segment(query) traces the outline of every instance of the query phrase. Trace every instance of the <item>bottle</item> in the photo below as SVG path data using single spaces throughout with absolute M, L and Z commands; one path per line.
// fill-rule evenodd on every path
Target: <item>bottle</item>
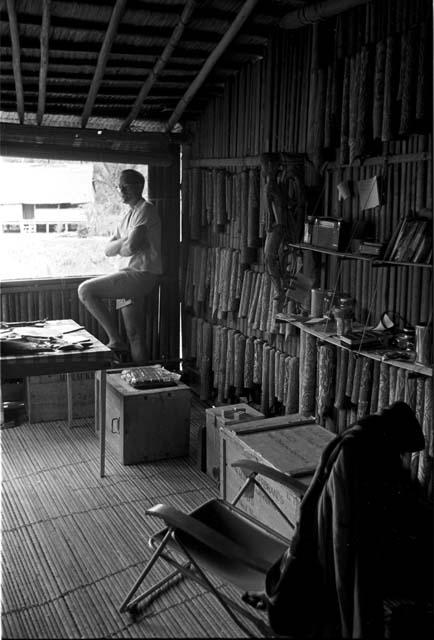
M 303 242 L 306 244 L 311 244 L 312 242 L 312 232 L 313 228 L 314 218 L 313 216 L 309 216 L 308 215 L 307 220 L 304 224 L 304 229 Z

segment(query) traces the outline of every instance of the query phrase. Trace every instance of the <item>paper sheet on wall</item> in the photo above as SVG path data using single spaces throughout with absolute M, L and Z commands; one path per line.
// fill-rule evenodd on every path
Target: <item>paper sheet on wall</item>
M 378 183 L 377 175 L 373 177 L 365 180 L 361 180 L 357 182 L 359 197 L 360 210 L 364 210 L 376 207 L 380 205 Z
M 351 197 L 351 192 L 350 183 L 347 181 L 341 181 L 337 186 L 338 196 L 338 200 L 340 201 L 345 200 Z

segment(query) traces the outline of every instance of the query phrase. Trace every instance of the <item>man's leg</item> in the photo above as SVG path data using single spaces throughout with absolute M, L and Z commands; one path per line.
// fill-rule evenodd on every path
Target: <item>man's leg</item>
M 125 296 L 125 289 L 123 285 L 123 279 L 118 277 L 120 275 L 116 273 L 104 276 L 93 278 L 82 283 L 78 289 L 78 295 L 80 300 L 88 310 L 96 319 L 106 332 L 109 338 L 108 347 L 126 348 L 126 345 L 119 334 L 117 322 L 115 315 L 110 312 L 103 299 L 116 298 L 120 298 Z
M 144 314 L 145 300 L 144 295 L 135 297 L 132 304 L 124 307 L 121 310 L 130 347 L 132 361 L 135 363 L 144 363 L 149 360 L 149 354 L 146 346 L 145 339 Z
M 145 299 L 154 289 L 157 283 L 158 276 L 150 274 L 142 274 L 139 276 L 133 273 L 130 277 L 131 283 L 136 289 L 136 294 L 130 293 L 128 297 L 133 297 L 133 304 L 126 306 L 121 309 L 130 347 L 132 360 L 136 363 L 143 363 L 149 360 L 149 354 L 146 347 L 145 336 L 144 317 Z M 157 313 L 157 308 L 154 312 Z M 136 281 L 133 285 L 134 279 Z

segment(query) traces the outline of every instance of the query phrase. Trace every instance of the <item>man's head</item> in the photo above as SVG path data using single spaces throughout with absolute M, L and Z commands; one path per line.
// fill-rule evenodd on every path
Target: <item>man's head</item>
M 140 198 L 141 198 L 145 182 L 144 176 L 140 172 L 130 169 L 122 171 L 119 182 L 119 189 L 123 202 L 130 205 L 136 204 Z

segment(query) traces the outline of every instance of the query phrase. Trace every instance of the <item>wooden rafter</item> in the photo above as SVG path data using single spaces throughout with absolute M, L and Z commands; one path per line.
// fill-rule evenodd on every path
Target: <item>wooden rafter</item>
M 249 16 L 257 4 L 258 0 L 246 0 L 230 27 L 205 62 L 198 74 L 181 99 L 170 117 L 166 126 L 166 130 L 170 131 L 179 120 L 188 105 L 211 71 L 218 60 L 238 33 Z
M 196 0 L 187 0 L 187 1 L 178 23 L 171 36 L 161 55 L 157 61 L 142 87 L 129 114 L 121 126 L 121 130 L 125 130 L 137 116 L 143 103 L 157 79 L 160 73 L 166 65 L 173 51 L 178 43 L 193 12 L 197 3 Z
M 290 12 L 283 17 L 279 23 L 279 27 L 286 29 L 294 29 L 323 20 L 353 8 L 371 1 L 372 0 L 326 0 L 314 4 L 310 4 Z
M 105 69 L 112 45 L 117 32 L 118 26 L 123 14 L 127 0 L 116 0 L 115 4 L 99 55 L 94 75 L 82 115 L 81 122 L 81 127 L 85 127 L 92 111 L 101 81 L 103 77 Z
M 40 40 L 40 58 L 39 81 L 39 86 L 38 103 L 36 120 L 38 125 L 41 125 L 45 111 L 46 95 L 46 84 L 48 68 L 49 50 L 49 39 L 50 17 L 50 8 L 51 0 L 43 0 L 42 7 L 42 18 Z
M 24 96 L 21 69 L 21 59 L 19 35 L 15 3 L 15 0 L 7 0 L 7 8 L 9 21 L 11 41 L 12 55 L 13 71 L 15 84 L 17 111 L 18 117 L 21 124 L 24 124 L 24 115 L 25 111 L 24 106 Z

